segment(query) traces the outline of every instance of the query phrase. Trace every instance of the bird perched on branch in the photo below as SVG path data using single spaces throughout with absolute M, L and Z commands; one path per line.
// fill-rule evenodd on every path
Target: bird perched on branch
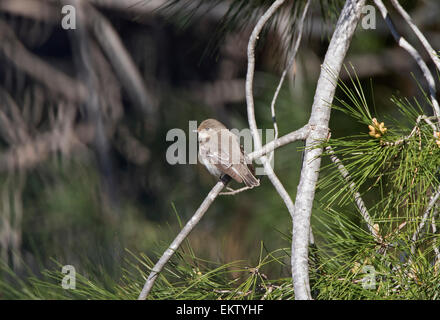
M 208 119 L 203 121 L 197 129 L 199 146 L 199 158 L 211 174 L 219 178 L 226 174 L 239 183 L 245 183 L 247 187 L 253 188 L 259 186 L 260 182 L 255 177 L 251 170 L 253 168 L 251 163 L 247 163 L 245 154 L 241 147 L 237 136 L 231 132 L 220 122 L 214 119 Z

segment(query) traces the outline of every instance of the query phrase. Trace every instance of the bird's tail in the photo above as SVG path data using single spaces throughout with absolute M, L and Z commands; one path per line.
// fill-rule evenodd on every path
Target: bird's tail
M 248 171 L 244 174 L 243 174 L 242 178 L 247 187 L 251 188 L 256 187 L 260 185 L 260 181 L 252 174 L 250 170 L 246 170 Z

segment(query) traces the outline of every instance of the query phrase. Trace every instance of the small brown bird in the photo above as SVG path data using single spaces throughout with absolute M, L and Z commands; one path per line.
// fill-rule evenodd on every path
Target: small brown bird
M 242 150 L 237 136 L 231 132 L 221 123 L 214 119 L 208 119 L 203 121 L 197 129 L 199 146 L 199 158 L 211 174 L 219 178 L 225 173 L 239 183 L 244 183 L 251 188 L 259 185 L 261 183 L 255 177 L 249 168 L 246 162 L 246 156 Z

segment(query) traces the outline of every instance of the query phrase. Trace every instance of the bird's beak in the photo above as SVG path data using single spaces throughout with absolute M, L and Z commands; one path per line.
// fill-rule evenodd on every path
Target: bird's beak
M 198 131 L 199 130 L 196 129 L 192 130 L 192 132 L 197 133 Z

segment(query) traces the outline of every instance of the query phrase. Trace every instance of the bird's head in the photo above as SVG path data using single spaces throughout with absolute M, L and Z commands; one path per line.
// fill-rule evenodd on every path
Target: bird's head
M 221 130 L 227 129 L 222 123 L 214 119 L 207 119 L 202 122 L 199 126 L 197 130 L 199 141 L 204 141 L 209 140 L 209 139 L 212 134 L 217 132 Z

